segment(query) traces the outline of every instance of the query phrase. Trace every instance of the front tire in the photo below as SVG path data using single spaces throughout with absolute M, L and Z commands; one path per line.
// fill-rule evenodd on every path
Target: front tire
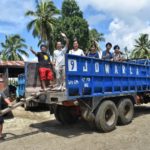
M 116 127 L 117 122 L 118 118 L 118 112 L 115 104 L 113 104 L 115 103 L 109 100 L 108 100 L 106 101 L 105 101 L 100 105 L 96 114 L 96 116 L 95 120 L 96 126 L 99 131 L 105 132 L 109 132 L 115 129 Z

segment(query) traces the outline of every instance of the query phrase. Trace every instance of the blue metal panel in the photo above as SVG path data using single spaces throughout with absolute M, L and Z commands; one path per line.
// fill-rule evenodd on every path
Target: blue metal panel
M 20 74 L 18 77 L 18 89 L 17 87 L 18 96 L 24 96 L 25 92 L 25 75 L 24 74 Z
M 101 96 L 112 95 L 117 94 L 134 93 L 146 91 L 150 91 L 150 60 L 143 60 L 124 62 L 115 62 L 84 57 L 71 55 L 67 54 L 66 57 L 66 82 L 68 98 L 75 97 L 79 97 L 96 96 L 94 95 Z

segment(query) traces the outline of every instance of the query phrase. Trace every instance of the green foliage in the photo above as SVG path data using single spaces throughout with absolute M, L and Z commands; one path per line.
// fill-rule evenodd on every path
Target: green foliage
M 62 6 L 62 16 L 63 18 L 68 17 L 72 17 L 77 16 L 83 18 L 83 14 L 76 2 L 75 0 L 64 0 Z
M 83 49 L 87 47 L 88 46 L 89 36 L 88 24 L 86 20 L 77 16 L 73 16 L 75 17 L 66 17 L 63 19 L 61 21 L 56 31 L 58 33 L 55 38 L 57 39 L 55 40 L 61 40 L 61 38 L 59 34 L 61 31 L 65 33 L 69 39 L 70 43 L 70 48 L 72 48 L 73 42 L 75 38 L 78 40 L 80 47 L 81 48 Z
M 88 27 L 89 27 L 87 22 L 83 17 L 82 13 L 79 7 L 75 1 L 76 0 L 64 0 L 63 4 L 62 5 L 62 17 L 59 18 L 58 24 L 54 33 L 55 37 L 55 41 L 60 40 L 62 40 L 60 36 L 60 32 L 64 32 L 67 36 L 69 39 L 70 43 L 69 47 L 71 50 L 73 43 L 74 39 L 77 39 L 79 43 L 80 47 L 80 48 L 84 49 L 88 47 L 89 37 L 89 31 Z
M 32 16 L 34 19 L 29 22 L 27 26 L 28 31 L 32 30 L 32 33 L 34 37 L 38 37 L 41 41 L 49 46 L 49 49 L 54 47 L 51 47 L 52 45 L 51 41 L 53 40 L 53 36 L 54 26 L 55 26 L 57 21 L 56 16 L 57 15 L 59 14 L 59 10 L 57 9 L 52 1 L 48 0 L 49 1 L 43 1 L 37 2 L 36 10 L 34 11 L 31 10 L 27 11 L 25 15 L 28 16 Z M 50 52 L 52 53 L 51 50 Z
M 3 43 L 1 43 L 2 49 L 2 60 L 10 60 L 12 61 L 23 60 L 23 56 L 29 57 L 28 53 L 24 50 L 27 49 L 27 44 L 26 46 L 25 41 L 24 39 L 19 36 L 21 35 L 12 35 L 10 36 L 6 36 L 5 38 L 5 42 Z
M 90 40 L 100 42 L 101 41 L 105 41 L 104 34 L 103 33 L 99 33 L 96 29 L 91 29 L 90 32 Z
M 70 42 L 70 47 L 68 48 L 72 48 L 73 42 L 73 41 L 76 37 L 80 45 L 80 48 L 85 49 L 89 47 L 90 43 L 91 40 L 94 39 L 99 42 L 100 41 L 104 41 L 104 39 L 103 34 L 99 33 L 98 33 L 96 29 L 89 31 L 89 26 L 87 22 L 83 17 L 83 14 L 75 0 L 65 0 L 63 1 L 61 14 L 59 18 L 56 17 L 59 13 L 58 9 L 55 7 L 53 2 L 49 0 L 45 1 L 43 1 L 37 2 L 37 6 L 35 11 L 28 11 L 25 16 L 32 16 L 34 19 L 30 21 L 27 27 L 28 31 L 32 30 L 33 32 L 32 33 L 34 37 L 38 37 L 40 40 L 39 39 L 39 44 L 43 43 L 47 43 L 49 45 L 50 53 L 53 54 L 53 52 L 56 41 L 63 41 L 63 39 L 60 34 L 60 32 L 64 32 L 67 36 L 68 37 Z
M 74 39 L 77 39 L 79 43 L 81 49 L 82 48 L 84 50 L 88 48 L 89 48 L 91 41 L 96 40 L 94 41 L 100 42 L 98 41 L 103 41 L 105 40 L 103 34 L 98 32 L 96 29 L 90 30 L 89 31 L 89 26 L 87 22 L 83 17 L 83 14 L 75 0 L 64 0 L 62 6 L 62 17 L 59 18 L 58 21 L 57 25 L 54 32 L 55 41 L 61 40 L 62 42 L 62 38 L 60 36 L 60 32 L 64 32 L 67 36 L 69 39 L 70 43 L 69 47 L 71 50 L 73 43 Z
M 140 58 L 147 58 L 145 59 L 150 58 L 150 42 L 148 34 L 141 34 L 139 38 L 135 40 L 136 44 L 134 47 L 135 47 L 131 54 L 131 58 L 135 59 Z

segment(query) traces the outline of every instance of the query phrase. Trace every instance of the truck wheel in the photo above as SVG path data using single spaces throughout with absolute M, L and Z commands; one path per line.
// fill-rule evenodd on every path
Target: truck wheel
M 25 111 L 31 110 L 39 105 L 37 104 L 39 103 L 37 103 L 30 101 L 31 102 L 26 102 L 24 103 L 24 107 Z
M 54 115 L 57 121 L 62 122 L 61 118 L 60 117 L 60 111 L 62 110 L 60 110 L 62 106 L 57 105 L 54 110 Z
M 72 124 L 77 122 L 79 117 L 76 113 L 75 114 L 76 108 L 74 107 L 67 107 L 59 105 L 57 105 L 55 109 L 55 113 L 54 114 L 56 119 L 63 124 Z
M 118 112 L 115 104 L 113 104 L 115 103 L 109 100 L 108 100 L 106 101 L 105 101 L 100 105 L 96 114 L 96 116 L 95 120 L 96 126 L 98 130 L 104 132 L 108 132 L 114 130 L 116 126 L 118 118 Z
M 30 107 L 29 102 L 25 102 L 23 106 L 24 106 L 24 110 L 26 111 L 30 110 Z
M 119 113 L 118 119 L 118 123 L 124 125 L 128 124 L 132 121 L 134 113 L 134 106 L 131 100 L 127 98 L 125 99 L 123 99 L 119 102 L 118 107 L 118 115 Z

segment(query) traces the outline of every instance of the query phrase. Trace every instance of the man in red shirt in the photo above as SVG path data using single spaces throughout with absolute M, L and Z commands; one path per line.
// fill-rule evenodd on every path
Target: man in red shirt
M 38 58 L 39 66 L 39 70 L 38 68 L 39 74 L 39 76 L 40 78 L 42 91 L 45 91 L 46 89 L 46 82 L 47 80 L 50 81 L 54 79 L 53 73 L 51 69 L 50 70 L 50 65 L 48 64 L 51 64 L 50 58 L 48 54 L 47 53 L 47 47 L 46 45 L 42 45 L 40 46 L 41 52 L 35 52 L 32 48 L 30 49 L 33 54 Z

